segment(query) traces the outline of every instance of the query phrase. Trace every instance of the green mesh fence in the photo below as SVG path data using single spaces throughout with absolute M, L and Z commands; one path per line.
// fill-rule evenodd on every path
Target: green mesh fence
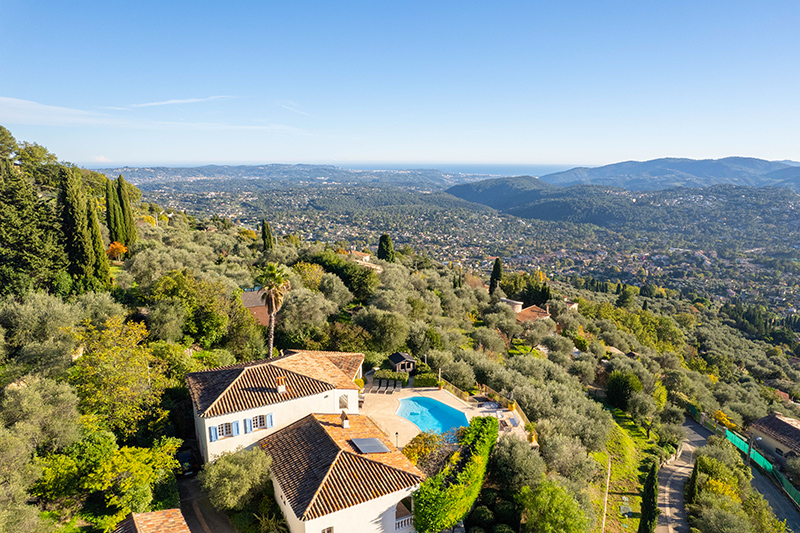
M 747 454 L 748 448 L 748 442 L 736 433 L 726 429 L 725 437 L 744 453 Z M 758 452 L 755 450 L 751 450 L 751 456 L 752 460 L 768 473 L 773 473 L 773 467 L 771 463 Z
M 797 490 L 785 476 L 776 470 L 773 473 L 773 474 L 788 495 L 793 499 L 796 504 L 800 505 L 800 491 Z

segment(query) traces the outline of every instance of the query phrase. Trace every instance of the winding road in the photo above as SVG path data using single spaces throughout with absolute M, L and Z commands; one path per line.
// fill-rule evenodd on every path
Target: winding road
M 691 474 L 694 461 L 694 451 L 697 447 L 702 446 L 713 433 L 688 417 L 683 425 L 687 432 L 687 439 L 684 444 L 683 450 L 679 458 L 659 471 L 659 495 L 658 500 L 660 513 L 655 533 L 688 533 L 689 529 L 684 504 L 683 489 Z M 786 521 L 787 527 L 792 531 L 800 533 L 800 513 L 782 492 L 766 477 L 751 467 L 753 475 L 752 486 L 766 498 L 779 518 Z

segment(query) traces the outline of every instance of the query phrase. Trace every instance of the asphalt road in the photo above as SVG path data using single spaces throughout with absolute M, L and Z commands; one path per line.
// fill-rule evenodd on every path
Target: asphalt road
M 198 480 L 196 476 L 177 480 L 178 484 L 182 513 L 191 533 L 237 533 L 226 515 L 216 510 L 210 502 L 206 494 L 202 490 Z
M 777 517 L 782 520 L 786 520 L 786 526 L 794 532 L 800 532 L 800 513 L 785 494 L 767 477 L 751 466 L 751 471 L 753 475 L 752 486 L 765 497 L 772 507 Z
M 662 468 L 659 472 L 659 491 L 658 502 L 661 513 L 658 519 L 656 533 L 685 533 L 689 531 L 683 495 L 683 488 L 691 473 L 694 461 L 694 451 L 696 447 L 702 446 L 713 433 L 691 419 L 687 417 L 683 426 L 686 430 L 687 436 L 681 455 L 669 465 Z
M 691 473 L 694 460 L 694 449 L 705 444 L 707 440 L 713 433 L 688 417 L 683 427 L 687 430 L 687 438 L 681 456 L 671 464 L 663 467 L 659 473 L 659 507 L 661 511 L 655 533 L 685 533 L 689 531 L 683 497 L 683 488 Z M 786 526 L 794 532 L 800 533 L 800 512 L 775 484 L 768 478 L 751 467 L 753 475 L 752 486 L 767 499 L 779 519 L 786 520 Z

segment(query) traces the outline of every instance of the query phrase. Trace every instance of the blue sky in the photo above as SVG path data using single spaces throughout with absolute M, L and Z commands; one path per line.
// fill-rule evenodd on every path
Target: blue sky
M 800 1 L 679 1 L 421 2 L 267 2 L 94 1 L 68 2 L 2 0 L 0 41 L 0 122 L 20 140 L 42 143 L 62 159 L 88 165 L 304 162 L 362 162 L 552 164 L 598 164 L 663 157 L 715 158 L 736 155 L 800 161 Z

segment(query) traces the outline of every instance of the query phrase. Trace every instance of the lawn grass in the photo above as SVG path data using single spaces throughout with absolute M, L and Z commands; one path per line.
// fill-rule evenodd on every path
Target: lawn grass
M 595 506 L 597 519 L 593 531 L 600 532 L 602 524 L 603 500 L 607 468 L 607 458 L 611 456 L 611 475 L 609 485 L 605 531 L 615 533 L 630 532 L 638 529 L 641 506 L 641 491 L 646 475 L 643 460 L 654 453 L 655 443 L 652 439 L 647 439 L 645 431 L 638 427 L 628 415 L 618 409 L 610 408 L 615 423 L 606 442 L 606 452 L 594 453 L 594 458 L 603 466 L 601 479 L 592 485 L 592 502 Z M 620 505 L 626 505 L 632 508 L 632 516 L 628 519 L 620 513 Z

